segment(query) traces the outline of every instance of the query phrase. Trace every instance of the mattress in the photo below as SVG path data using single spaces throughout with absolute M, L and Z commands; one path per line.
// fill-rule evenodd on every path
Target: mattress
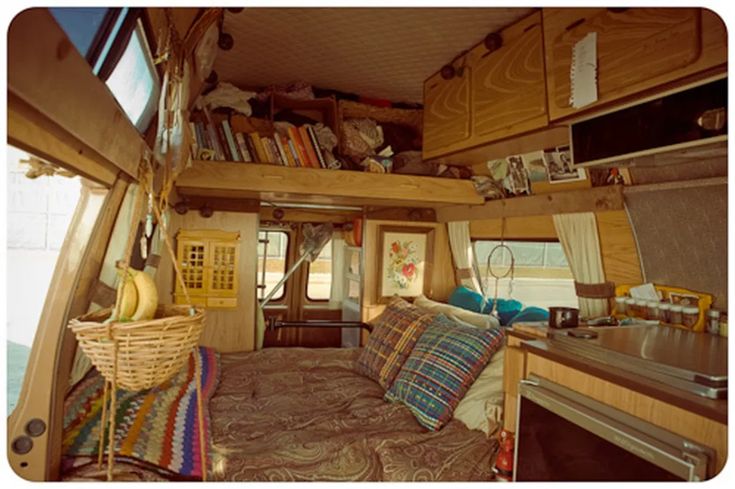
M 360 352 L 357 348 L 342 349 L 268 348 L 257 352 L 222 354 L 220 383 L 210 403 L 212 438 L 210 480 L 227 481 L 465 481 L 490 480 L 492 460 L 497 448 L 496 440 L 479 431 L 467 429 L 461 421 L 453 420 L 439 432 L 429 432 L 419 425 L 405 405 L 383 401 L 384 391 L 377 383 L 354 372 L 353 366 Z M 161 477 L 137 466 L 115 466 L 125 480 L 157 480 Z M 64 478 L 70 480 L 101 477 L 94 463 L 68 471 Z

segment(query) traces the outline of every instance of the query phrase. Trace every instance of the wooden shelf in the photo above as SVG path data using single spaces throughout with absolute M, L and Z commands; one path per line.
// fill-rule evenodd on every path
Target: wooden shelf
M 177 190 L 181 196 L 191 196 L 239 198 L 254 198 L 275 202 L 290 202 L 344 205 L 401 206 L 408 207 L 432 207 L 452 204 L 481 205 L 485 200 L 475 190 L 470 180 L 389 174 L 380 174 L 350 171 L 284 167 L 275 165 L 227 162 L 194 161 L 191 167 L 183 171 L 177 180 Z

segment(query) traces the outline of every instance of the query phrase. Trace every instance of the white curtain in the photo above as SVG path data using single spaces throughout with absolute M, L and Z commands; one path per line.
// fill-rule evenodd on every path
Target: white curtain
M 345 293 L 344 289 L 345 283 L 345 252 L 345 242 L 340 233 L 333 233 L 332 238 L 332 254 L 331 285 L 329 303 L 329 309 L 336 310 L 342 308 L 342 303 Z
M 552 215 L 557 235 L 563 248 L 575 281 L 582 284 L 600 284 L 605 282 L 605 278 L 599 242 L 598 232 L 594 212 Z M 603 299 L 590 299 L 579 297 L 580 317 L 596 317 L 606 315 L 608 311 L 607 301 Z
M 473 290 L 480 292 L 481 290 L 479 282 L 474 272 L 473 267 L 474 260 L 472 244 L 470 238 L 469 225 L 469 221 L 458 221 L 454 222 L 449 222 L 447 226 L 450 245 L 455 267 L 456 276 L 459 283 Z

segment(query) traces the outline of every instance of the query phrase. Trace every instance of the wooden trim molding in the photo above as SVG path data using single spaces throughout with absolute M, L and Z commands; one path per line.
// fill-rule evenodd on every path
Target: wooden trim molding
M 74 47 L 64 32 L 46 8 L 32 8 L 20 12 L 12 21 L 8 30 L 8 92 L 24 102 L 57 126 L 68 132 L 69 137 L 79 141 L 96 152 L 107 161 L 133 178 L 137 178 L 137 169 L 142 156 L 149 153 L 150 149 L 136 128 L 129 120 L 104 82 L 94 75 L 88 63 Z M 9 96 L 9 105 L 14 99 Z

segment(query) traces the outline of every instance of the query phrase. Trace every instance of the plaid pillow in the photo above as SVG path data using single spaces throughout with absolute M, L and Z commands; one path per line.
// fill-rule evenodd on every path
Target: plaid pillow
M 493 355 L 503 345 L 504 331 L 498 328 L 482 329 L 460 325 L 440 313 L 420 337 L 389 390 L 384 394 L 387 401 L 400 401 L 408 407 L 421 425 L 433 431 L 439 430 L 452 419 L 454 409 Z
M 426 312 L 400 298 L 396 297 L 389 303 L 384 311 L 372 322 L 373 329 L 366 344 L 357 361 L 356 368 L 357 372 L 376 381 L 385 389 L 389 388 L 418 339 L 424 331 L 427 325 L 433 319 L 434 315 Z

